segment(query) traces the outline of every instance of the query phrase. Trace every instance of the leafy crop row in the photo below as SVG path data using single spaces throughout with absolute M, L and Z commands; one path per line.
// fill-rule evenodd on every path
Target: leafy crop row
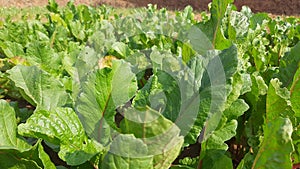
M 71 0 L 65 8 L 60 8 L 54 0 L 49 0 L 46 15 L 36 15 L 35 19 L 24 18 L 15 21 L 9 16 L 0 25 L 0 168 L 109 168 L 116 169 L 131 168 L 183 169 L 200 168 L 206 169 L 217 168 L 288 168 L 297 167 L 300 163 L 300 134 L 298 130 L 300 125 L 300 19 L 293 17 L 279 17 L 271 18 L 265 13 L 253 13 L 247 6 L 237 11 L 232 0 L 213 0 L 210 9 L 210 15 L 201 12 L 201 21 L 196 20 L 191 7 L 187 7 L 182 11 L 170 13 L 165 9 L 159 9 L 150 4 L 148 8 L 136 9 L 128 15 L 114 14 L 114 9 L 106 6 L 94 7 L 82 5 L 75 6 Z

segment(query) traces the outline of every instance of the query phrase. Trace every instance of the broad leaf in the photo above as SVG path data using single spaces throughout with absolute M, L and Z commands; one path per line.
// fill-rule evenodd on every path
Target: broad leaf
M 274 75 L 276 76 L 275 77 L 279 78 L 280 80 L 283 84 L 281 84 L 285 87 L 287 87 L 291 86 L 293 79 L 294 76 L 296 72 L 299 67 L 300 61 L 300 54 L 299 56 L 300 50 L 300 42 L 298 42 L 291 50 L 290 52 L 285 55 L 284 56 L 280 61 L 279 69 L 279 73 Z
M 61 65 L 61 59 L 58 53 L 55 52 L 53 48 L 52 48 L 47 44 L 40 42 L 36 41 L 28 44 L 26 51 L 26 58 L 30 64 L 31 65 L 36 65 L 43 70 L 47 71 L 47 72 L 56 74 L 60 73 L 57 71 L 60 69 Z
M 55 168 L 54 164 L 51 161 L 48 155 L 45 153 L 40 141 L 39 141 L 32 147 L 24 140 L 20 138 L 17 134 L 17 125 L 16 121 L 15 112 L 13 108 L 4 100 L 0 100 L 0 141 L 1 139 L 0 146 L 0 168 L 44 168 L 46 167 L 51 169 Z
M 30 149 L 31 146 L 24 140 L 18 137 L 17 132 L 17 126 L 16 117 L 14 109 L 5 101 L 4 100 L 0 100 L 0 141 L 1 139 L 0 145 L 0 149 L 16 149 L 20 151 L 24 151 Z
M 93 138 L 105 145 L 109 142 L 110 138 L 110 127 L 117 129 L 114 122 L 115 110 L 117 107 L 123 105 L 133 97 L 137 88 L 135 78 L 135 74 L 131 73 L 131 68 L 129 64 L 123 61 L 113 61 L 111 68 L 105 68 L 92 72 L 84 83 L 77 103 L 76 104 L 78 114 L 81 121 L 89 137 Z
M 134 109 L 128 109 L 125 113 L 125 119 L 120 123 L 121 128 L 124 133 L 133 133 L 137 138 L 141 138 L 148 148 L 148 154 L 145 154 L 145 156 L 153 155 L 153 162 L 154 168 L 168 168 L 178 155 L 182 145 L 183 141 L 183 137 L 179 136 L 180 131 L 178 127 L 173 123 L 154 110 L 148 109 L 141 111 Z
M 219 129 L 218 129 L 212 133 L 210 137 L 208 138 L 206 142 L 203 143 L 204 147 L 205 146 L 204 150 L 214 150 L 212 149 L 225 150 L 225 152 L 228 148 L 227 144 L 224 142 L 230 139 L 234 136 L 236 135 L 237 123 L 236 119 L 231 121 L 226 123 Z
M 286 117 L 286 114 L 288 106 L 287 100 L 288 100 L 290 96 L 289 91 L 285 88 L 280 88 L 280 84 L 281 84 L 278 79 L 272 79 L 270 83 L 267 95 L 266 108 L 266 120 L 267 122 L 272 121 L 274 120 L 280 116 Z
M 42 110 L 36 111 L 27 121 L 25 124 L 21 124 L 17 127 L 20 134 L 25 136 L 37 138 L 41 138 L 45 140 L 55 144 L 60 145 L 59 157 L 64 160 L 70 165 L 78 165 L 83 163 L 93 157 L 96 153 L 102 151 L 102 146 L 98 145 L 93 141 L 88 139 L 82 126 L 76 114 L 72 109 L 68 108 L 59 108 L 50 111 Z
M 41 109 L 48 110 L 61 106 L 65 105 L 69 99 L 69 95 L 67 94 L 63 85 L 60 81 L 56 79 L 49 74 L 41 70 L 35 66 L 22 66 L 20 65 L 15 67 L 8 71 L 9 77 L 21 91 L 22 95 L 27 101 L 33 105 L 35 105 L 37 110 Z
M 202 139 L 206 139 L 217 127 L 222 116 L 222 112 L 224 111 L 225 107 L 226 99 L 230 91 L 232 91 L 233 77 L 238 70 L 237 49 L 234 45 L 215 56 L 216 53 L 209 53 L 213 59 L 210 59 L 203 76 L 201 80 L 200 97 L 200 104 L 198 116 L 192 128 L 186 137 L 186 141 L 190 144 L 195 143 L 197 138 L 202 130 L 204 125 L 206 126 L 204 134 Z
M 108 153 L 105 157 L 104 159 L 101 167 L 103 168 L 118 169 L 122 168 L 123 169 L 153 169 L 153 158 L 154 157 L 146 155 L 148 154 L 148 150 L 147 145 L 144 144 L 142 140 L 136 138 L 132 135 L 118 135 L 114 140 L 110 146 L 110 149 Z
M 223 151 L 217 150 L 211 150 L 206 153 L 206 158 L 203 159 L 201 164 L 201 168 L 204 169 L 218 169 L 222 166 L 223 169 L 232 169 L 233 167 L 232 161 L 229 157 L 225 155 Z
M 223 112 L 223 113 L 229 120 L 234 119 L 238 119 L 236 118 L 240 116 L 249 109 L 249 107 L 247 103 L 243 100 L 242 99 L 238 99 L 232 103 L 230 107 Z
M 296 116 L 299 117 L 300 115 L 300 101 L 299 103 L 300 99 L 300 68 L 299 68 L 294 77 L 294 80 L 290 90 L 291 96 L 292 109 L 294 110 Z
M 17 150 L 0 150 L 0 167 L 3 168 L 9 168 L 11 167 L 28 169 L 26 168 L 46 168 L 53 169 L 57 168 L 55 166 L 50 159 L 50 158 L 46 152 L 45 152 L 40 139 L 31 149 L 23 152 L 21 152 Z
M 292 168 L 291 154 L 293 150 L 292 140 L 291 137 L 293 130 L 293 128 L 291 122 L 288 118 L 283 118 L 279 117 L 265 124 L 264 129 L 264 136 L 263 141 L 257 154 L 253 163 L 252 167 L 253 169 L 260 168 Z
M 214 0 L 213 2 L 212 0 L 211 15 L 211 19 L 207 22 L 205 24 L 201 23 L 200 28 L 207 36 L 211 42 L 215 49 L 217 49 L 222 50 L 227 48 L 230 47 L 231 43 L 229 40 L 224 37 L 223 31 L 221 27 L 223 17 L 224 17 L 227 7 L 228 4 L 233 2 L 233 0 Z

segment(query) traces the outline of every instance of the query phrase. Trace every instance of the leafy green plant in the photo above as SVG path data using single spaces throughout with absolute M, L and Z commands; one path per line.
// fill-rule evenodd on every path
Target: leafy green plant
M 241 11 L 237 11 L 231 0 L 213 0 L 211 4 L 210 15 L 202 13 L 203 21 L 196 21 L 192 7 L 187 7 L 182 11 L 170 13 L 165 9 L 158 9 L 155 5 L 133 10 L 127 15 L 113 15 L 112 8 L 104 6 L 92 7 L 81 5 L 75 6 L 72 0 L 63 9 L 53 0 L 49 0 L 47 11 L 33 19 L 24 18 L 12 22 L 8 17 L 0 26 L 0 95 L 0 168 L 147 168 L 151 169 L 232 168 L 292 168 L 300 163 L 300 139 L 298 130 L 300 113 L 299 99 L 300 91 L 300 35 L 299 18 L 294 17 L 280 18 L 271 18 L 265 13 L 252 13 L 248 7 L 243 7 Z

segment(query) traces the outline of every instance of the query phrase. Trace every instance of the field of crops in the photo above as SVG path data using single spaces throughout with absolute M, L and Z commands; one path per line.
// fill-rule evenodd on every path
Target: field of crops
M 1 10 L 0 23 L 0 169 L 12 168 L 31 169 L 39 168 L 126 169 L 233 169 L 297 169 L 300 165 L 300 17 L 271 17 L 266 13 L 253 13 L 249 7 L 243 7 L 239 12 L 233 4 L 233 0 L 214 0 L 210 5 L 210 12 L 195 13 L 190 6 L 181 11 L 169 11 L 165 9 L 157 9 L 155 5 L 123 11 L 106 6 L 91 7 L 84 5 L 76 5 L 71 1 L 64 7 L 59 7 L 55 0 L 49 0 L 47 9 L 35 12 L 35 14 L 21 13 Z

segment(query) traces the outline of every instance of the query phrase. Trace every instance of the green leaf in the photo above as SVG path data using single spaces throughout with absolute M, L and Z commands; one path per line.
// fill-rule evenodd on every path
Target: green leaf
M 59 55 L 55 52 L 53 48 L 42 42 L 40 42 L 36 41 L 31 43 L 27 46 L 26 55 L 26 59 L 30 64 L 31 65 L 35 65 L 39 67 L 39 68 L 55 75 L 59 73 L 59 71 L 58 71 L 61 67 L 61 59 Z
M 166 168 L 170 167 L 171 163 L 175 160 L 179 153 L 183 142 L 183 137 L 179 136 L 180 130 L 176 125 L 156 111 L 151 109 L 147 109 L 143 111 L 138 110 L 131 108 L 124 112 L 125 117 L 122 121 L 120 125 L 123 133 L 131 134 L 130 133 L 134 134 L 136 138 L 141 138 L 148 147 L 148 155 L 154 155 L 153 162 L 154 168 Z
M 19 152 L 16 152 L 8 153 L 0 151 L 0 167 L 4 169 L 4 168 L 17 169 L 29 169 L 27 168 L 34 169 L 42 169 L 42 167 L 38 165 L 35 161 L 26 159 L 27 158 L 21 158 L 17 155 L 14 155 Z
M 237 47 L 233 46 L 219 53 L 210 53 L 211 57 L 205 71 L 201 80 L 200 95 L 200 103 L 198 116 L 192 128 L 185 138 L 186 142 L 190 144 L 195 143 L 201 131 L 205 124 L 205 131 L 202 139 L 200 140 L 205 140 L 217 127 L 222 116 L 222 113 L 225 109 L 226 99 L 232 89 L 233 81 L 233 77 L 236 73 L 238 69 Z
M 244 112 L 246 112 L 249 108 L 248 104 L 243 100 L 242 99 L 238 99 L 232 103 L 230 107 L 223 112 L 223 114 L 229 119 L 227 120 L 236 119 L 240 116 L 244 114 Z
M 285 88 L 280 88 L 281 83 L 280 83 L 278 79 L 272 79 L 270 83 L 267 95 L 266 108 L 266 122 L 272 121 L 281 116 L 285 117 L 287 111 L 288 105 L 287 101 L 290 97 L 289 91 Z
M 172 165 L 170 169 L 195 169 L 195 168 L 183 165 L 173 165 L 173 167 Z
M 116 113 L 115 110 L 117 107 L 123 105 L 133 97 L 137 88 L 137 85 L 135 79 L 135 74 L 131 72 L 131 68 L 129 64 L 123 61 L 113 61 L 112 68 L 106 68 L 94 71 L 88 77 L 86 82 L 84 82 L 81 93 L 78 100 L 76 104 L 78 114 L 81 121 L 89 137 L 93 138 L 105 145 L 109 142 L 110 138 L 110 127 L 116 128 L 114 121 L 114 117 Z
M 19 57 L 24 56 L 23 46 L 20 44 L 15 42 L 5 41 L 4 43 L 0 42 L 0 48 L 4 53 L 7 56 L 5 57 L 12 58 L 17 56 Z
M 204 144 L 205 146 L 205 150 L 214 150 L 212 149 L 225 150 L 225 152 L 228 148 L 227 144 L 225 143 L 224 142 L 230 139 L 234 136 L 236 135 L 237 123 L 237 121 L 236 120 L 232 120 L 224 124 L 224 126 L 223 126 L 212 133 L 211 135 Z
M 17 126 L 14 109 L 4 100 L 0 100 L 0 141 L 1 139 L 0 146 L 0 168 L 44 168 L 46 167 L 50 169 L 54 169 L 55 167 L 51 161 L 48 155 L 45 153 L 40 140 L 32 147 L 24 140 L 20 138 L 17 134 Z
M 3 149 L 15 149 L 20 151 L 24 151 L 30 149 L 31 146 L 24 140 L 20 138 L 19 137 L 17 134 L 17 124 L 16 120 L 15 113 L 14 109 L 5 101 L 4 100 L 0 100 L 0 141 L 1 139 L 0 146 L 0 150 Z
M 188 55 L 184 53 L 188 51 L 189 51 L 189 55 L 191 55 L 196 51 L 201 55 L 205 55 L 208 50 L 212 50 L 214 48 L 212 43 L 209 38 L 208 38 L 206 34 L 203 33 L 200 29 L 195 26 L 194 26 L 189 30 L 188 35 L 188 39 L 189 39 L 192 46 L 192 50 L 188 45 L 189 44 L 184 44 L 183 49 L 183 57 L 184 61 L 188 61 L 190 58 L 185 59 L 185 56 Z
M 49 74 L 41 70 L 35 66 L 23 66 L 19 65 L 6 72 L 10 73 L 9 74 L 9 78 L 15 83 L 15 85 L 19 88 L 22 95 L 29 103 L 36 106 L 36 110 L 42 109 L 49 110 L 66 104 L 69 98 L 69 96 L 66 92 L 64 87 L 62 83 L 53 77 Z
M 76 21 L 71 21 L 69 24 L 70 29 L 74 37 L 78 39 L 80 41 L 84 41 L 86 37 L 85 32 L 84 25 L 80 23 L 80 21 L 78 20 L 74 20 Z
M 42 110 L 37 111 L 29 118 L 25 124 L 21 124 L 17 127 L 20 134 L 25 136 L 37 138 L 41 138 L 52 143 L 60 145 L 59 157 L 64 160 L 70 165 L 78 165 L 83 163 L 88 160 L 92 157 L 98 152 L 102 151 L 102 146 L 98 145 L 93 141 L 88 139 L 82 126 L 76 114 L 72 109 L 68 108 L 58 108 L 50 111 Z
M 114 50 L 116 52 L 116 56 L 119 56 L 121 58 L 126 58 L 132 53 L 129 47 L 125 44 L 121 42 L 115 42 L 113 45 L 112 43 L 111 50 Z
M 295 113 L 296 116 L 299 117 L 300 117 L 300 102 L 299 104 L 300 96 L 300 67 L 297 72 L 295 74 L 294 78 L 293 83 L 290 90 L 291 96 L 291 98 L 292 108 Z
M 300 50 L 300 42 L 298 42 L 291 50 L 290 52 L 285 55 L 284 55 L 282 59 L 280 59 L 279 72 L 278 74 L 275 74 L 275 77 L 279 78 L 280 80 L 283 84 L 281 84 L 285 87 L 290 87 L 292 83 L 294 75 L 299 67 L 300 63 L 300 54 L 299 56 Z
M 221 27 L 222 23 L 222 20 L 225 14 L 227 7 L 229 3 L 233 3 L 233 0 L 214 0 L 213 2 L 212 0 L 211 15 L 211 19 L 207 22 L 203 24 L 202 22 L 200 25 L 199 24 L 201 30 L 207 35 L 209 39 L 212 43 L 215 49 L 223 50 L 231 46 L 231 42 L 227 39 L 224 36 L 224 35 L 223 31 Z
M 253 163 L 252 167 L 253 169 L 260 168 L 269 168 L 273 169 L 280 168 L 292 168 L 291 154 L 293 150 L 292 140 L 291 137 L 293 130 L 292 124 L 290 120 L 287 118 L 283 118 L 279 117 L 265 124 L 264 129 L 264 136 L 263 141 L 257 154 Z
M 255 157 L 252 153 L 248 152 L 241 161 L 238 166 L 237 169 L 250 169 L 252 164 L 253 164 L 254 159 Z
M 153 169 L 153 157 L 151 156 L 147 156 L 148 152 L 148 148 L 147 147 L 143 142 L 142 140 L 138 139 L 137 139 L 132 135 L 118 135 L 114 140 L 110 146 L 110 149 L 106 156 L 104 157 L 103 162 L 101 167 L 103 168 L 116 169 Z
M 231 39 L 233 40 L 238 39 L 236 40 L 242 39 L 246 36 L 249 28 L 249 21 L 246 15 L 241 12 L 234 11 L 230 11 L 230 24 L 233 29 L 234 27 L 234 35 L 233 35 L 229 33 L 230 40 Z
M 223 151 L 217 150 L 211 150 L 206 153 L 206 158 L 203 159 L 202 162 L 201 168 L 204 169 L 219 169 L 221 165 L 223 169 L 232 169 L 233 167 L 232 161 L 229 157 L 225 155 Z

